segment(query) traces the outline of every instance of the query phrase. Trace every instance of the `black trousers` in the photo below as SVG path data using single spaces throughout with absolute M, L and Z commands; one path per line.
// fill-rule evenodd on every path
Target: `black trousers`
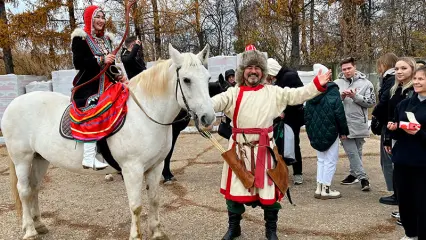
M 410 166 L 398 164 L 394 164 L 394 177 L 396 186 L 396 190 L 399 202 L 399 210 L 402 224 L 404 228 L 406 236 L 411 237 L 418 237 L 419 240 L 426 240 L 426 166 Z
M 295 158 L 296 162 L 292 165 L 293 167 L 293 175 L 302 175 L 302 158 L 300 144 L 300 127 L 295 127 L 291 126 L 291 129 L 292 127 L 294 133 L 295 151 Z
M 181 131 L 185 129 L 188 125 L 190 120 L 186 121 L 184 121 L 172 124 L 172 145 L 170 150 L 167 156 L 164 161 L 164 167 L 162 173 L 164 179 L 170 179 L 175 176 L 171 173 L 170 167 L 170 163 L 172 155 L 174 150 L 175 144 Z M 174 121 L 181 119 L 186 116 L 186 111 L 182 110 L 175 119 Z

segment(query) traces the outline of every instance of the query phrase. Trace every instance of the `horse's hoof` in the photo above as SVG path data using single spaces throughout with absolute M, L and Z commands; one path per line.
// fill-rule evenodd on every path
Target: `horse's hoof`
M 25 235 L 23 239 L 24 240 L 35 240 L 40 239 L 38 237 L 40 236 L 37 234 L 35 235 L 27 236 Z
M 38 235 L 39 237 L 37 230 L 36 232 L 35 228 L 33 228 L 30 230 L 27 229 L 25 232 L 26 232 L 23 238 L 23 240 L 34 240 L 38 239 Z
M 159 233 L 161 234 L 155 234 L 150 238 L 153 240 L 169 240 L 168 236 L 163 233 Z
M 36 227 L 36 231 L 40 234 L 47 234 L 49 231 L 46 226 L 41 226 L 37 228 Z
M 165 235 L 163 236 L 153 237 L 152 240 L 169 240 L 169 238 Z

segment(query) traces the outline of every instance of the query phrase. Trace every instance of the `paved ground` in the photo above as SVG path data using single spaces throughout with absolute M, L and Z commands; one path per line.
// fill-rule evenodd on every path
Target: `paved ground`
M 384 180 L 381 172 L 378 149 L 379 143 L 377 138 L 368 139 L 364 151 L 364 161 L 366 169 L 371 178 L 372 192 L 361 192 L 360 185 L 342 186 L 337 183 L 347 175 L 348 161 L 344 156 L 342 151 L 334 181 L 334 187 L 342 192 L 343 198 L 335 200 L 320 200 L 314 199 L 316 164 L 315 153 L 309 144 L 305 133 L 301 134 L 304 163 L 305 184 L 292 187 L 292 195 L 296 206 L 290 205 L 285 199 L 282 204 L 283 208 L 279 215 L 278 236 L 282 239 L 313 239 L 400 239 L 403 235 L 402 227 L 397 226 L 389 214 L 397 208 L 377 203 L 380 196 L 389 194 L 385 190 Z M 111 182 L 105 182 L 103 177 L 78 175 L 51 166 L 45 178 L 40 198 L 42 216 L 50 232 L 40 238 L 46 240 L 73 239 L 80 240 L 111 239 L 127 239 L 130 227 L 130 217 L 124 185 L 121 179 L 117 177 Z M 227 216 L 225 202 L 222 195 L 218 193 L 222 162 L 219 153 L 208 141 L 195 134 L 184 134 L 179 138 L 171 167 L 179 180 L 172 185 L 161 186 L 161 221 L 170 239 L 182 240 L 195 239 L 220 239 L 226 230 L 227 224 Z M 19 239 L 23 236 L 12 203 L 10 194 L 7 150 L 3 147 L 0 152 L 0 239 Z M 263 212 L 259 209 L 248 208 L 242 222 L 243 235 L 239 239 L 245 240 L 264 239 Z M 146 207 L 143 211 L 142 222 L 145 232 L 144 239 L 147 239 Z M 221 144 L 226 145 L 225 140 L 221 139 Z

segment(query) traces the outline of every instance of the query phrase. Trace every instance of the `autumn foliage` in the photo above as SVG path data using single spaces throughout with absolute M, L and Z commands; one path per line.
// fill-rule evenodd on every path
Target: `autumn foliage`
M 255 44 L 258 49 L 266 52 L 281 63 L 298 68 L 303 65 L 310 65 L 315 62 L 330 63 L 338 62 L 342 57 L 351 55 L 362 61 L 371 62 L 383 53 L 392 51 L 401 56 L 426 57 L 426 12 L 424 1 L 412 0 L 403 1 L 387 0 L 198 0 L 138 0 L 132 12 L 130 30 L 132 35 L 137 34 L 143 43 L 146 61 L 150 61 L 168 57 L 167 47 L 169 42 L 182 51 L 199 51 L 207 42 L 211 47 L 211 55 L 233 55 L 242 51 L 247 44 Z M 72 0 L 22 0 L 27 3 L 25 12 L 13 14 L 9 10 L 0 20 L 0 46 L 3 50 L 0 57 L 7 53 L 7 47 L 11 48 L 16 74 L 49 75 L 52 70 L 72 68 L 70 45 L 71 26 L 82 27 L 82 11 L 92 1 Z M 124 32 L 124 4 L 128 1 L 118 0 L 105 1 L 104 7 L 108 18 L 108 29 L 117 35 L 118 42 Z M 0 58 L 0 75 L 5 73 L 5 62 Z M 0 0 L 0 16 L 2 4 L 5 0 Z

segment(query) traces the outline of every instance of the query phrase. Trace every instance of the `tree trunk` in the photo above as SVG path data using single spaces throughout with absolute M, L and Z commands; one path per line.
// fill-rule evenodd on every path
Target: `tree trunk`
M 313 0 L 311 0 L 310 17 L 310 34 L 309 32 L 310 38 L 310 45 L 309 49 L 311 54 L 315 49 L 314 32 L 314 26 L 315 8 L 315 1 Z
M 197 0 L 195 0 L 195 11 L 196 27 L 196 31 L 197 37 L 199 42 L 198 51 L 201 51 L 203 48 L 205 44 L 204 41 L 204 34 L 201 28 L 200 19 L 200 12 L 199 1 Z
M 306 25 L 306 12 L 304 7 L 302 10 L 302 15 L 301 32 L 302 30 L 301 37 L 302 37 L 301 44 L 301 51 L 303 55 L 303 59 L 305 64 L 309 61 L 309 57 L 307 49 L 307 42 Z
M 241 26 L 240 6 L 241 1 L 242 0 L 233 0 L 234 6 L 234 10 L 237 21 L 236 23 L 235 34 L 237 39 L 235 44 L 234 45 L 234 51 L 238 52 L 242 52 L 244 49 L 244 36 L 242 35 Z
M 68 0 L 67 4 L 68 8 L 69 16 L 69 22 L 71 31 L 73 31 L 76 27 L 76 21 L 74 9 L 74 0 Z
M 0 46 L 3 50 L 3 59 L 5 64 L 5 68 L 6 74 L 14 74 L 14 67 L 12 55 L 11 44 L 8 34 L 5 34 L 5 44 L 4 46 Z M 6 13 L 5 2 L 4 0 L 0 0 L 0 21 L 3 21 L 6 25 L 7 27 L 7 18 Z
M 300 31 L 300 19 L 299 15 L 300 11 L 300 5 L 298 0 L 296 0 L 291 2 L 290 16 L 291 18 L 291 44 L 292 44 L 291 48 L 290 67 L 294 68 L 298 68 L 300 64 L 300 35 L 299 37 Z
M 135 34 L 142 42 L 144 39 L 142 32 L 141 26 L 142 24 L 138 21 L 142 18 L 140 18 L 140 14 L 138 6 L 138 5 L 137 1 L 133 6 L 133 12 L 134 30 Z
M 345 0 L 346 1 L 342 1 L 342 9 L 343 9 L 342 13 L 341 28 L 341 32 L 343 43 L 343 51 L 344 55 L 349 56 L 353 56 L 357 53 L 356 44 L 356 35 L 355 31 L 356 17 L 356 6 L 354 2 L 353 1 Z
M 154 17 L 154 34 L 155 52 L 155 57 L 154 55 L 155 60 L 156 60 L 162 56 L 161 51 L 161 45 L 160 30 L 160 26 L 158 9 L 157 0 L 152 0 L 153 13 Z

